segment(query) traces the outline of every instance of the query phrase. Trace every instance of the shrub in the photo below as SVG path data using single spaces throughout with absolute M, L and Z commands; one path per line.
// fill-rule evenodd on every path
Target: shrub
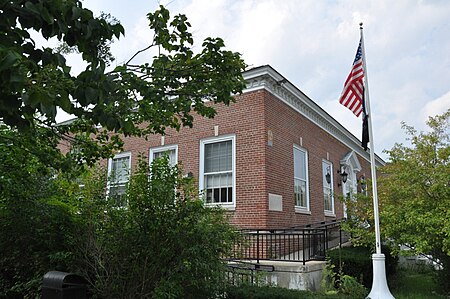
M 341 277 L 340 286 L 340 292 L 353 298 L 366 298 L 368 292 L 366 288 L 353 277 L 352 277 L 348 275 L 344 275 Z
M 60 186 L 62 178 L 53 176 L 50 169 L 37 161 L 30 155 L 15 153 L 16 147 L 6 147 L 0 163 L 0 298 L 37 298 L 43 275 L 47 272 L 53 270 L 67 271 L 74 262 L 73 255 L 74 241 L 73 237 L 77 224 L 74 220 L 72 208 L 65 195 L 67 189 Z
M 266 286 L 261 287 L 245 285 L 242 285 L 238 287 L 232 287 L 228 290 L 226 299 L 288 299 L 299 299 L 299 292 L 297 291 L 276 287 L 272 287 Z
M 347 295 L 339 294 L 325 294 L 317 292 L 294 290 L 287 289 L 278 287 L 264 286 L 241 285 L 237 287 L 234 286 L 229 288 L 226 294 L 225 298 L 228 299 L 325 299 L 354 298 Z M 353 297 L 356 298 L 364 298 L 362 297 Z
M 367 247 L 344 247 L 340 249 L 338 248 L 327 251 L 327 257 L 333 266 L 335 271 L 340 271 L 344 274 L 355 278 L 367 288 L 371 288 L 372 282 L 373 270 L 371 256 L 371 250 Z M 385 254 L 386 260 L 386 271 L 387 275 L 391 275 L 395 273 L 396 268 L 398 261 L 398 257 L 391 254 L 391 252 L 387 246 L 383 246 L 381 251 Z
M 178 167 L 169 167 L 167 159 L 157 159 L 152 165 L 151 177 L 149 181 L 148 164 L 142 162 L 136 174 L 132 176 L 125 197 L 128 203 L 127 207 L 114 207 L 104 196 L 91 196 L 102 192 L 91 192 L 90 180 L 85 187 L 85 193 L 80 216 L 85 222 L 85 233 L 80 236 L 80 243 L 83 247 L 84 275 L 90 283 L 96 297 L 109 298 L 213 298 L 224 290 L 225 286 L 223 275 L 226 264 L 220 258 L 227 255 L 237 235 L 226 218 L 223 209 L 205 207 L 202 201 L 197 198 L 198 192 L 192 188 L 192 178 L 182 178 Z

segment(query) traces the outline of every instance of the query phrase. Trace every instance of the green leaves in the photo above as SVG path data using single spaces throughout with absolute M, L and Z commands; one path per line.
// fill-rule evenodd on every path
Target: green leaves
M 13 51 L 7 50 L 0 48 L 0 71 L 3 71 L 10 68 L 11 67 L 17 62 L 20 60 L 21 56 L 17 53 Z
M 390 162 L 382 168 L 378 188 L 380 211 L 380 227 L 385 239 L 400 245 L 406 244 L 414 249 L 410 253 L 419 253 L 430 254 L 435 258 L 440 260 L 444 268 L 441 274 L 449 273 L 450 261 L 450 223 L 449 219 L 450 193 L 449 183 L 450 179 L 450 109 L 441 115 L 430 117 L 428 123 L 429 129 L 421 133 L 409 126 L 402 124 L 409 138 L 410 145 L 397 144 L 387 152 L 390 156 Z M 368 205 L 366 211 L 360 209 L 358 220 L 353 226 L 353 231 L 365 219 L 371 224 L 374 218 Z M 449 278 L 447 274 L 442 285 L 449 290 Z M 359 199 L 355 205 L 363 205 L 364 201 Z M 359 236 L 365 236 L 365 232 L 359 232 Z M 353 203 L 349 203 L 350 208 Z M 353 208 L 351 213 L 355 213 Z
M 104 181 L 96 179 L 95 175 L 86 179 L 81 193 L 84 199 L 80 204 L 79 221 L 84 227 L 78 237 L 78 242 L 83 263 L 80 270 L 89 281 L 96 296 L 104 298 L 122 298 L 126 297 L 139 298 L 213 298 L 222 291 L 224 263 L 220 258 L 229 252 L 237 235 L 225 217 L 224 211 L 205 207 L 199 199 L 191 178 L 183 178 L 181 170 L 177 167 L 170 167 L 167 157 L 154 160 L 150 173 L 147 161 L 141 160 L 138 168 L 132 176 L 124 196 L 129 204 L 125 209 L 112 205 L 112 197 L 104 198 Z
M 159 133 L 163 135 L 167 127 L 179 129 L 183 126 L 193 126 L 193 113 L 208 117 L 215 117 L 216 111 L 208 102 L 229 104 L 234 101 L 232 94 L 240 93 L 246 85 L 241 74 L 245 67 L 240 54 L 224 50 L 224 41 L 219 38 L 209 38 L 205 40 L 199 53 L 194 55 L 193 46 L 194 42 L 187 17 L 181 14 L 171 18 L 169 11 L 161 5 L 155 12 L 148 14 L 149 26 L 155 33 L 154 41 L 147 49 L 158 47 L 161 52 L 150 61 L 139 66 L 127 63 L 107 72 L 107 67 L 114 58 L 110 51 L 110 42 L 124 34 L 124 29 L 117 20 L 106 13 L 94 18 L 92 11 L 83 7 L 80 1 L 70 0 L 66 1 L 8 1 L 2 7 L 2 17 L 0 21 L 0 59 L 0 120 L 13 129 L 28 131 L 43 126 L 50 127 L 58 138 L 77 139 L 76 135 L 82 135 L 86 125 L 80 126 L 73 123 L 59 126 L 54 123 L 58 108 L 97 128 L 88 132 L 99 135 L 99 126 L 115 135 L 136 136 Z M 54 37 L 66 45 L 53 49 L 47 48 L 39 49 L 28 34 L 27 29 L 34 29 L 48 39 Z M 86 69 L 78 75 L 70 75 L 70 67 L 61 53 L 78 52 L 87 65 Z M 79 145 L 89 147 L 83 153 L 92 155 L 85 160 L 92 161 L 92 157 L 102 157 L 106 154 L 100 146 L 109 149 L 117 148 L 118 144 L 98 143 L 95 151 L 92 143 L 85 140 Z
M 397 144 L 387 152 L 390 156 L 390 162 L 381 169 L 382 174 L 379 178 L 378 190 L 380 209 L 381 228 L 385 238 L 394 241 L 398 244 L 409 244 L 415 248 L 416 252 L 425 253 L 434 252 L 435 255 L 443 255 L 450 256 L 449 237 L 450 229 L 447 210 L 450 203 L 450 190 L 449 186 L 450 174 L 449 166 L 450 158 L 450 145 L 449 141 L 450 123 L 450 109 L 444 113 L 435 117 L 430 117 L 428 123 L 429 129 L 424 132 L 418 132 L 413 128 L 402 124 L 411 142 L 410 146 Z M 365 223 L 372 224 L 373 220 L 371 202 L 369 198 L 358 196 L 357 201 L 345 200 L 351 216 L 348 229 L 352 230 L 357 236 L 368 238 L 362 240 L 370 239 L 371 232 L 366 237 L 366 232 L 361 224 Z

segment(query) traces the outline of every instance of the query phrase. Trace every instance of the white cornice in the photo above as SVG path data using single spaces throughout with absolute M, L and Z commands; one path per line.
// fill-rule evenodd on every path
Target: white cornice
M 338 122 L 307 96 L 285 78 L 277 72 L 271 66 L 267 65 L 248 70 L 243 73 L 243 77 L 247 82 L 247 86 L 243 93 L 264 89 L 268 91 L 286 104 L 324 130 L 352 150 L 359 154 L 361 157 L 370 162 L 369 153 L 364 151 L 361 146 L 361 142 Z M 386 164 L 380 157 L 376 156 L 377 167 Z

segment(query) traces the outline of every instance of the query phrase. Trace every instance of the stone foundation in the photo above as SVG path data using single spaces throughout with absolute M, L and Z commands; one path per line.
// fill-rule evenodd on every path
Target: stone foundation
M 322 278 L 323 269 L 325 268 L 326 262 L 324 261 L 309 261 L 304 265 L 300 262 L 265 261 L 260 261 L 260 263 L 256 265 L 256 261 L 246 261 L 250 267 L 250 265 L 256 270 L 257 280 L 266 284 L 290 289 L 318 291 L 320 289 L 320 285 Z

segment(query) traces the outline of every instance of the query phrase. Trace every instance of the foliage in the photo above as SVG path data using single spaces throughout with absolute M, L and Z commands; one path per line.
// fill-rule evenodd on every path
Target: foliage
M 420 272 L 415 269 L 405 268 L 401 268 L 394 277 L 391 277 L 389 281 L 389 287 L 393 295 L 397 299 L 441 299 L 448 298 L 448 296 L 438 294 L 436 290 L 439 290 L 438 284 L 435 279 L 436 271 L 429 267 L 421 267 Z
M 66 271 L 73 265 L 74 259 L 72 250 L 74 245 L 74 236 L 77 224 L 73 216 L 73 209 L 65 194 L 71 189 L 69 184 L 64 183 L 66 180 L 59 176 L 54 176 L 54 171 L 39 161 L 46 161 L 45 157 L 36 158 L 34 153 L 25 151 L 20 147 L 13 146 L 9 143 L 0 143 L 1 154 L 0 159 L 0 298 L 35 298 L 38 294 L 43 275 L 50 270 L 59 270 Z M 6 136 L 15 136 L 13 132 L 1 126 L 2 133 Z M 29 142 L 16 135 L 15 137 L 21 142 Z M 43 145 L 42 149 L 47 149 L 47 145 Z M 51 159 L 51 150 L 47 154 Z
M 145 49 L 137 53 L 126 63 L 111 70 L 106 69 L 112 58 L 108 44 L 125 33 L 124 29 L 116 19 L 104 14 L 97 18 L 77 0 L 57 1 L 21 1 L 0 1 L 1 18 L 0 25 L 0 121 L 12 129 L 31 136 L 38 130 L 45 130 L 45 135 L 53 135 L 52 140 L 67 140 L 77 147 L 76 159 L 91 165 L 100 158 L 108 157 L 113 150 L 121 148 L 120 134 L 140 136 L 155 133 L 164 133 L 167 126 L 178 129 L 183 125 L 192 126 L 193 113 L 212 118 L 216 112 L 207 101 L 228 104 L 235 99 L 230 95 L 240 93 L 245 86 L 241 73 L 245 67 L 240 54 L 225 50 L 223 40 L 219 38 L 208 38 L 204 40 L 200 52 L 196 54 L 192 51 L 194 42 L 192 35 L 188 30 L 190 26 L 185 15 L 178 15 L 171 18 L 168 10 L 162 6 L 153 13 L 148 13 L 149 26 L 154 32 L 153 42 Z M 73 75 L 62 54 L 74 48 L 88 66 L 79 74 Z M 30 35 L 32 30 L 46 39 L 54 38 L 68 45 L 56 49 L 46 48 L 40 49 Z M 139 53 L 156 47 L 158 51 L 151 62 L 140 65 L 132 64 L 133 60 Z M 77 121 L 55 125 L 57 108 L 77 117 Z M 30 142 L 28 150 L 39 151 Z
M 360 247 L 348 247 L 338 248 L 327 251 L 327 257 L 330 263 L 330 268 L 335 274 L 336 286 L 342 284 L 341 278 L 345 275 L 351 276 L 355 278 L 367 288 L 371 287 L 373 274 L 372 271 L 371 249 L 368 247 Z M 397 256 L 391 254 L 390 248 L 386 246 L 382 246 L 382 253 L 384 253 L 386 258 L 386 272 L 388 276 L 394 274 L 397 266 L 398 260 Z
M 225 295 L 218 298 L 237 299 L 268 299 L 272 298 L 283 299 L 300 299 L 304 298 L 313 299 L 337 299 L 354 298 L 356 299 L 365 298 L 365 294 L 359 294 L 355 293 L 351 295 L 329 291 L 330 292 L 317 292 L 293 290 L 277 287 L 248 285 L 244 284 L 242 285 L 229 287 Z M 443 299 L 448 297 L 440 295 L 435 292 L 437 286 L 435 281 L 433 281 L 433 276 L 430 272 L 418 274 L 412 271 L 401 269 L 395 276 L 389 279 L 390 288 L 395 298 L 402 299 Z
M 320 286 L 320 290 L 327 293 L 336 293 L 336 289 L 338 280 L 339 280 L 339 275 L 343 272 L 337 273 L 336 268 L 336 266 L 332 263 L 328 261 L 325 267 L 322 272 L 322 278 Z
M 341 277 L 340 286 L 340 292 L 344 294 L 352 296 L 354 298 L 366 298 L 366 297 L 368 293 L 367 289 L 353 277 L 348 275 L 344 275 Z
M 441 115 L 430 117 L 427 123 L 429 129 L 424 132 L 417 132 L 413 127 L 402 124 L 408 136 L 409 145 L 397 144 L 387 152 L 390 157 L 390 162 L 380 169 L 381 175 L 378 182 L 378 186 L 380 217 L 380 224 L 382 239 L 394 245 L 406 244 L 414 249 L 409 253 L 414 254 L 422 253 L 431 255 L 440 262 L 445 270 L 439 272 L 440 285 L 444 291 L 450 292 L 450 220 L 450 178 L 449 174 L 450 152 L 450 109 Z M 373 221 L 373 213 L 369 197 L 359 196 L 356 201 L 346 200 L 350 220 L 344 228 L 353 234 L 353 242 L 361 244 L 374 244 Z
M 198 194 L 192 187 L 192 178 L 182 178 L 179 169 L 168 166 L 168 160 L 157 159 L 152 165 L 151 174 L 149 179 L 148 165 L 143 161 L 136 173 L 132 176 L 126 196 L 128 203 L 127 207 L 118 207 L 111 204 L 112 201 L 103 196 L 96 179 L 88 179 L 83 190 L 83 200 L 80 204 L 80 222 L 86 223 L 79 237 L 83 274 L 91 284 L 95 296 L 101 298 L 214 298 L 224 287 L 223 273 L 226 266 L 221 258 L 229 253 L 237 235 L 227 220 L 222 210 L 205 207 L 201 201 L 197 199 Z
M 441 262 L 444 268 L 440 273 L 441 285 L 444 290 L 450 293 L 450 209 L 450 170 L 450 109 L 443 114 L 435 117 L 430 117 L 427 123 L 430 130 L 418 133 L 415 129 L 404 124 L 403 126 L 410 138 L 410 147 L 402 144 L 397 144 L 388 152 L 391 162 L 382 169 L 383 176 L 380 180 L 379 191 L 383 202 L 380 216 L 383 222 L 383 227 L 386 235 L 393 239 L 398 244 L 408 244 L 414 248 L 414 253 L 423 253 L 430 254 Z
M 373 247 L 374 250 L 375 238 L 373 208 L 373 204 L 372 197 L 360 193 L 356 193 L 351 197 L 342 197 L 340 198 L 345 204 L 347 211 L 347 217 L 346 221 L 342 222 L 341 226 L 343 230 L 350 234 L 351 238 L 349 239 L 354 246 Z
M 105 193 L 106 171 L 83 172 L 84 187 L 80 187 L 67 173 L 57 173 L 40 162 L 31 154 L 5 144 L 0 144 L 3 153 L 0 165 L 0 251 L 0 298 L 33 298 L 38 296 L 43 275 L 52 270 L 78 273 L 86 277 L 91 284 L 93 297 L 101 298 L 209 298 L 222 291 L 224 286 L 223 273 L 225 265 L 221 258 L 226 255 L 238 237 L 229 223 L 222 210 L 206 208 L 199 199 L 191 178 L 182 178 L 177 168 L 170 168 L 167 160 L 154 162 L 150 180 L 145 162 L 132 178 L 126 196 L 128 203 L 127 207 L 119 207 Z
M 347 298 L 362 298 L 360 297 L 353 297 L 348 295 L 338 294 L 324 294 L 319 292 L 305 291 L 293 290 L 284 288 L 267 286 L 240 285 L 241 286 L 234 286 L 229 288 L 225 298 L 230 299 L 304 299 L 317 299 L 326 298 L 330 299 Z

